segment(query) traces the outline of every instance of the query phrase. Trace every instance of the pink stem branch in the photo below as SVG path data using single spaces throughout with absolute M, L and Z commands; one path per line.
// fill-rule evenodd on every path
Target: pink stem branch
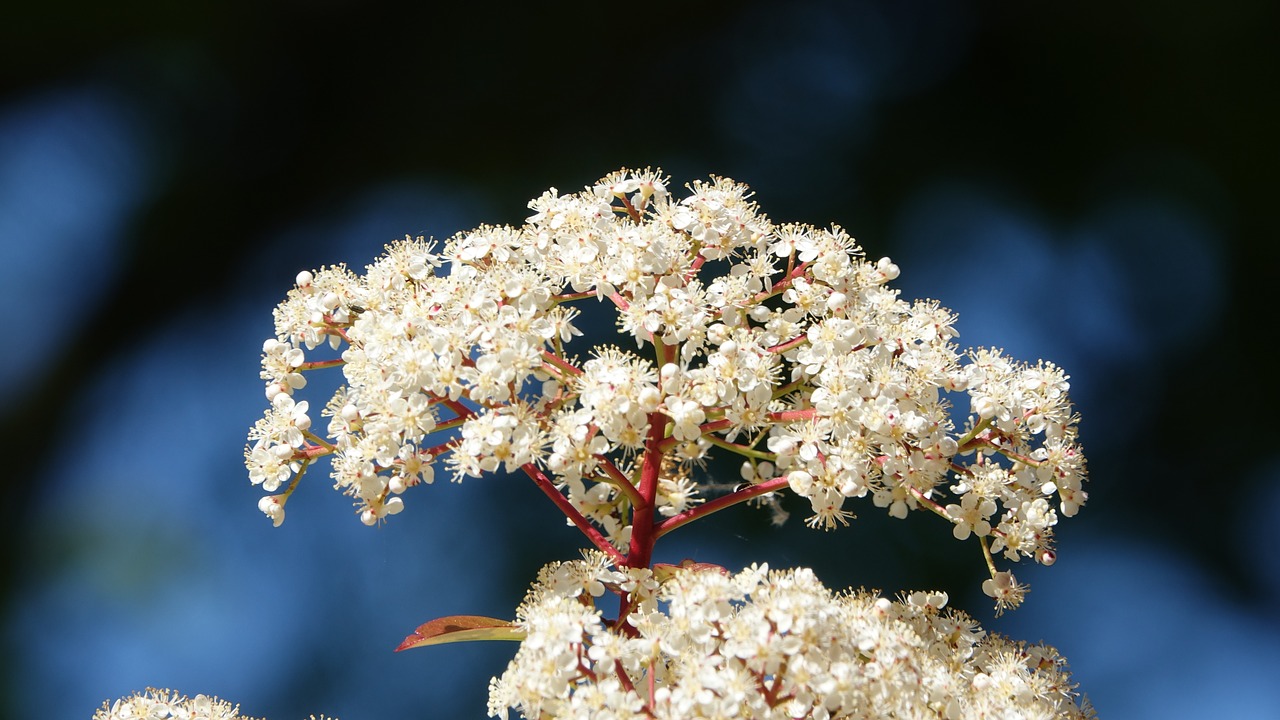
M 304 362 L 296 368 L 300 371 L 305 371 L 335 367 L 343 365 L 345 361 L 340 358 L 335 358 L 328 360 Z
M 806 408 L 806 409 L 783 411 L 780 412 L 768 413 L 767 418 L 770 422 L 778 423 L 781 422 L 792 422 L 803 421 L 811 419 L 815 416 L 816 412 L 815 408 Z
M 781 354 L 808 341 L 808 335 L 804 334 L 787 341 L 771 347 L 767 349 L 768 353 Z
M 566 373 L 573 375 L 579 375 L 584 374 L 582 370 L 554 354 L 544 350 L 542 354 L 547 363 L 557 368 Z
M 788 482 L 785 476 L 780 476 L 751 486 L 742 490 L 720 497 L 671 517 L 658 525 L 655 533 L 656 537 L 661 537 L 671 531 L 688 523 L 718 511 L 751 499 L 780 489 L 787 486 Z
M 640 482 L 637 488 L 641 501 L 633 506 L 631 542 L 625 564 L 629 567 L 647 568 L 651 563 L 653 545 L 655 540 L 654 529 L 655 500 L 657 493 L 661 465 L 664 454 L 661 448 L 665 435 L 666 415 L 656 411 L 648 414 L 649 429 L 640 474 Z M 620 616 L 625 618 L 625 612 Z
M 643 504 L 644 499 L 638 490 L 607 456 L 598 454 L 594 456 L 616 486 L 626 495 L 633 505 Z
M 555 486 L 553 482 L 533 463 L 527 463 L 521 466 L 524 471 L 535 483 L 587 538 L 600 550 L 609 556 L 614 563 L 620 565 L 625 563 L 627 559 L 590 523 Z

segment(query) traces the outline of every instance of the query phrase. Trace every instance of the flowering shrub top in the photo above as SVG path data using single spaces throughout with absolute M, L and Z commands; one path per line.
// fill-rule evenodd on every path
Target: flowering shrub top
M 984 589 L 1003 607 L 1018 604 L 1024 588 L 994 565 L 992 553 L 1052 563 L 1052 531 L 1060 515 L 1073 516 L 1084 502 L 1084 469 L 1065 373 L 1052 363 L 1021 363 L 994 349 L 958 350 L 953 314 L 931 301 L 905 302 L 889 284 L 900 271 L 887 257 L 871 263 L 843 229 L 774 223 L 758 210 L 745 186 L 724 178 L 692 184 L 685 198 L 673 197 L 660 173 L 620 171 L 573 196 L 550 190 L 529 204 L 533 213 L 520 228 L 484 226 L 452 237 L 441 249 L 421 237 L 395 243 L 360 276 L 339 265 L 303 273 L 275 314 L 276 336 L 264 343 L 263 374 L 271 407 L 251 431 L 246 460 L 251 480 L 270 493 L 259 506 L 278 525 L 300 476 L 317 457 L 331 456 L 335 486 L 354 498 L 361 521 L 372 525 L 403 510 L 406 489 L 433 482 L 439 468 L 458 481 L 501 469 L 528 472 L 600 549 L 623 565 L 647 567 L 652 540 L 705 513 L 754 497 L 781 512 L 772 493 L 785 487 L 809 501 L 808 525 L 827 529 L 849 522 L 848 500 L 865 497 L 898 519 L 920 509 L 949 520 L 958 539 L 977 537 L 992 573 Z M 578 302 L 611 302 L 628 348 L 602 344 L 576 356 Z M 329 420 L 325 437 L 312 431 L 312 409 L 294 396 L 306 383 L 303 371 L 341 364 L 346 383 L 321 410 Z M 742 456 L 744 485 L 713 498 L 691 468 L 713 447 Z M 308 361 L 308 353 L 324 346 L 342 350 L 339 358 Z M 951 405 L 956 397 L 968 416 L 958 421 Z
M 360 521 L 373 526 L 398 513 L 440 474 L 457 482 L 500 471 L 524 473 L 591 543 L 582 560 L 546 565 L 513 621 L 463 615 L 423 624 L 399 649 L 473 639 L 517 639 L 521 644 L 505 673 L 491 681 L 489 714 L 506 717 L 511 708 L 530 718 L 1089 718 L 1055 650 L 988 635 L 938 593 L 909 593 L 893 601 L 865 591 L 832 593 L 805 568 L 778 571 L 755 565 L 737 574 L 707 564 L 654 565 L 653 548 L 662 536 L 711 513 L 749 500 L 786 519 L 779 496 L 789 491 L 805 500 L 808 526 L 828 530 L 850 522 L 852 501 L 865 498 L 897 519 L 922 510 L 952 524 L 954 537 L 978 544 L 990 574 L 982 586 L 1000 610 L 1018 606 L 1027 590 L 996 559 L 1053 563 L 1053 528 L 1085 504 L 1085 469 L 1065 373 L 1050 362 L 1023 363 L 991 348 L 959 349 L 952 314 L 931 300 L 904 301 L 890 284 L 900 271 L 887 257 L 871 262 L 842 228 L 774 223 L 758 210 L 746 186 L 721 177 L 691 184 L 677 197 L 659 171 L 623 169 L 572 195 L 550 190 L 528 204 L 532 213 L 521 227 L 482 226 L 438 244 L 420 237 L 396 242 L 360 275 L 341 265 L 302 272 L 274 314 L 275 336 L 263 343 L 262 372 L 270 407 L 251 429 L 244 457 L 251 481 L 267 492 L 258 506 L 278 527 L 287 502 L 315 461 L 328 457 L 335 487 L 352 498 Z M 179 708 L 153 717 L 236 717 L 236 709 L 198 695 L 192 707 L 144 693 L 102 709 L 103 718 L 135 717 L 148 702 Z M 301 399 L 309 372 L 340 367 L 345 382 L 320 410 L 326 427 L 314 427 L 311 401 Z M 582 306 L 602 304 L 616 311 L 617 342 L 600 342 L 581 320 Z M 742 483 L 715 481 L 700 468 L 711 451 L 740 457 Z M 616 617 L 607 617 L 599 598 L 616 595 Z

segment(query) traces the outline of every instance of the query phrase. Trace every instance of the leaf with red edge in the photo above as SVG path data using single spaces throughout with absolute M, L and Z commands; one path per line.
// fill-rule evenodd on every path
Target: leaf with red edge
M 525 632 L 509 621 L 479 616 L 459 615 L 435 619 L 421 625 L 396 648 L 397 652 L 416 647 L 468 641 L 499 640 L 520 641 L 525 638 Z

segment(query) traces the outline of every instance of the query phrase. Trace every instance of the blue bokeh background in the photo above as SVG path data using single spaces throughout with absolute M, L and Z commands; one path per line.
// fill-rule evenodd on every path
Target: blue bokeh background
M 977 589 L 979 554 L 927 517 L 892 523 L 868 505 L 852 528 L 825 534 L 792 524 L 779 530 L 745 508 L 672 535 L 660 560 L 814 566 L 830 586 L 944 587 L 990 629 L 1060 647 L 1103 718 L 1280 718 L 1280 534 L 1270 504 L 1280 479 L 1272 422 L 1276 189 L 1275 6 L 1265 3 L 1004 4 L 918 0 L 907 2 L 710 2 L 668 11 L 641 7 L 390 9 L 338 2 L 245 5 L 136 3 L 129 9 L 18 3 L 0 30 L 0 305 L 7 310 L 0 383 L 7 453 L 3 529 L 3 717 L 88 718 L 101 702 L 150 685 L 220 695 L 274 720 L 325 713 L 346 719 L 483 717 L 487 679 L 503 670 L 513 646 L 472 644 L 390 653 L 419 622 L 449 613 L 509 616 L 541 563 L 576 556 L 579 540 L 530 485 L 516 477 L 427 487 L 396 520 L 371 531 L 323 481 L 302 488 L 279 530 L 262 518 L 241 461 L 245 432 L 265 407 L 257 364 L 273 308 L 300 269 L 341 262 L 362 268 L 392 239 L 523 220 L 526 201 L 552 185 L 571 191 L 620 166 L 662 166 L 679 183 L 718 173 L 749 183 L 771 218 L 845 226 L 873 256 L 892 255 L 906 296 L 935 298 L 958 313 L 962 342 L 1055 361 L 1070 371 L 1091 471 L 1090 505 L 1059 529 L 1059 563 L 1018 571 L 1034 588 L 1024 608 L 995 619 Z

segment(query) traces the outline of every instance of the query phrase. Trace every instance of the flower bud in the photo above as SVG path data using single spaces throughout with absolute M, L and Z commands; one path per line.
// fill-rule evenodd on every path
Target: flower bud
M 655 387 L 651 385 L 646 385 L 639 391 L 638 398 L 638 402 L 641 409 L 646 413 L 650 413 L 657 409 L 662 399 L 661 392 Z
M 284 502 L 281 496 L 269 495 L 261 498 L 258 504 L 258 508 L 272 521 L 274 527 L 279 527 L 285 518 Z

